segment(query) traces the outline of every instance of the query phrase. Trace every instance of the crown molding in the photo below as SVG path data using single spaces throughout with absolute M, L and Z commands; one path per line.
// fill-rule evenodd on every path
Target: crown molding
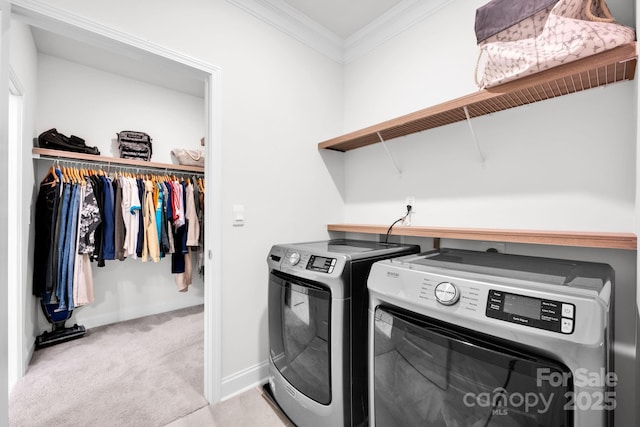
M 348 63 L 362 56 L 392 38 L 429 16 L 455 0 L 404 0 L 366 26 L 361 29 L 345 40 L 335 34 L 289 5 L 283 0 L 227 0 L 227 1 L 289 35 L 295 39 L 325 55 L 336 62 L 343 64 Z
M 343 40 L 335 34 L 292 7 L 283 0 L 227 0 L 227 1 L 287 34 L 295 39 L 325 55 L 336 62 L 343 63 Z
M 456 0 L 404 0 L 345 40 L 344 47 L 343 63 L 348 63 L 357 59 L 396 36 L 402 33 L 434 13 Z

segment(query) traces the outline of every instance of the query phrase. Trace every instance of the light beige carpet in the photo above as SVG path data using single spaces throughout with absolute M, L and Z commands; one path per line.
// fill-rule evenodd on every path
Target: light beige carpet
M 204 336 L 203 306 L 189 308 L 91 329 L 83 338 L 36 351 L 25 376 L 17 382 L 9 398 L 9 427 L 65 426 L 163 426 L 208 404 L 203 396 Z

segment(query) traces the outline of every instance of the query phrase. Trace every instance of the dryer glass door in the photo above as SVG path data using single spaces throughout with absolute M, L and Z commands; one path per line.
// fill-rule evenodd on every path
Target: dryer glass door
M 374 384 L 375 426 L 405 426 L 414 425 L 536 427 L 540 426 L 573 427 L 573 412 L 564 410 L 573 387 L 567 367 L 559 363 L 522 352 L 490 340 L 486 336 L 397 310 L 378 307 L 375 312 L 374 325 Z M 567 378 L 566 384 L 548 381 L 549 378 Z
M 330 364 L 330 320 L 331 298 L 330 291 L 318 283 L 311 282 L 273 271 L 270 275 L 269 290 L 269 331 L 270 357 L 277 369 L 295 389 L 321 404 L 328 405 L 331 401 Z

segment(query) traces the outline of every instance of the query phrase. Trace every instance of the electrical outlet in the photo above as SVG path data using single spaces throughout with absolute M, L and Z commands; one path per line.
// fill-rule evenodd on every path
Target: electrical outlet
M 415 197 L 413 196 L 407 196 L 405 200 L 405 205 L 403 209 L 404 210 L 403 215 L 406 214 L 406 218 L 402 221 L 402 225 L 406 226 L 410 226 L 411 224 L 411 220 L 412 216 L 415 211 Z M 407 215 L 407 206 L 411 206 L 411 210 Z
M 481 242 L 480 245 L 480 249 L 481 251 L 492 252 L 505 253 L 506 251 L 506 243 L 492 242 Z
M 415 212 L 415 196 L 407 196 L 405 200 L 405 213 L 406 211 L 406 206 L 410 205 L 411 207 L 412 205 L 412 211 L 410 212 Z

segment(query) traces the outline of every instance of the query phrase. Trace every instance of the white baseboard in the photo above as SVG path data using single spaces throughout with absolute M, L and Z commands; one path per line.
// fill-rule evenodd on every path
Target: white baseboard
M 266 382 L 268 378 L 269 366 L 268 361 L 263 361 L 263 362 L 223 378 L 221 386 L 221 392 L 222 400 L 226 400 L 235 396 L 249 389 L 260 385 Z

